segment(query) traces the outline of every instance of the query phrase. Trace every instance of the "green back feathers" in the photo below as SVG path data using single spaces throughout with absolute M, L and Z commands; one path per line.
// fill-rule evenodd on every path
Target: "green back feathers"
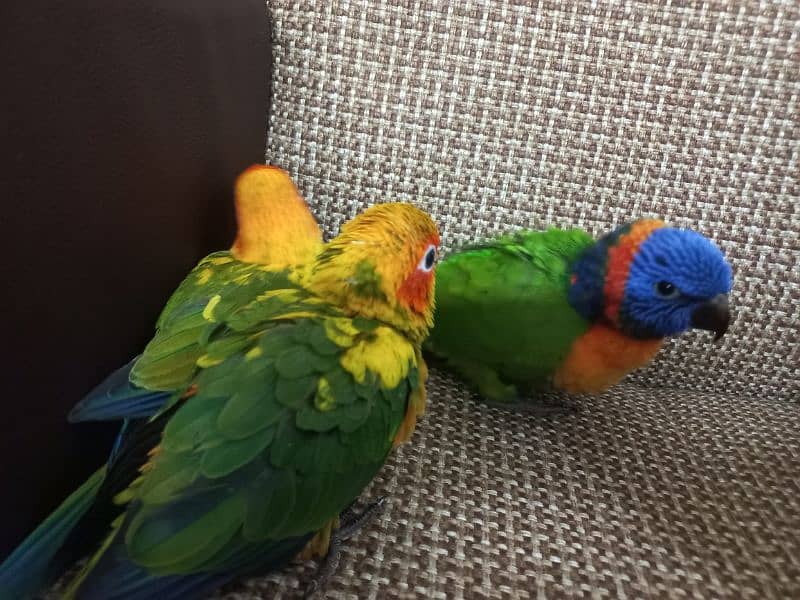
M 198 344 L 199 337 L 208 325 L 209 301 L 217 315 L 223 315 L 251 300 L 265 290 L 292 287 L 286 271 L 270 271 L 257 264 L 240 262 L 232 257 L 229 251 L 212 253 L 199 262 L 169 299 L 157 322 L 155 335 L 134 367 L 131 374 L 131 382 L 142 388 L 169 391 L 185 386 L 195 371 L 195 362 L 202 353 Z
M 247 549 L 319 529 L 357 497 L 383 463 L 406 412 L 409 393 L 416 384 L 417 364 L 405 364 L 405 375 L 392 387 L 368 364 L 363 377 L 357 377 L 342 366 L 351 350 L 358 354 L 373 343 L 380 344 L 383 325 L 371 320 L 348 318 L 297 288 L 263 293 L 239 309 L 228 311 L 206 310 L 206 329 L 196 340 L 198 373 L 188 379 L 196 393 L 181 401 L 182 388 L 175 394 L 177 410 L 167 423 L 157 452 L 138 480 L 117 499 L 128 504 L 128 516 L 116 526 L 132 560 L 155 574 L 184 573 L 220 568 L 229 556 L 247 556 Z
M 586 331 L 587 323 L 568 305 L 567 294 L 570 266 L 594 240 L 584 231 L 575 229 L 564 231 L 552 229 L 542 232 L 524 231 L 505 236 L 493 241 L 467 248 L 449 256 L 439 266 L 437 272 L 435 325 L 426 348 L 473 381 L 482 376 L 519 381 L 535 386 L 545 383 L 565 356 L 574 339 Z

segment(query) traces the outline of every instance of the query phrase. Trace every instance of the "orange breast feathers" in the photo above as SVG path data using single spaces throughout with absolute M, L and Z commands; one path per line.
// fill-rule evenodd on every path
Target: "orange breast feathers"
M 237 236 L 231 251 L 238 260 L 282 268 L 306 264 L 314 258 L 322 246 L 322 234 L 316 221 L 288 174 L 275 166 L 254 165 L 243 172 L 237 180 L 235 187 L 235 199 L 238 228 Z
M 593 326 L 574 343 L 567 358 L 555 374 L 553 382 L 555 388 L 574 394 L 600 394 L 617 383 L 632 370 L 643 366 L 651 360 L 662 346 L 663 339 L 638 340 L 625 336 L 617 330 L 605 325 L 598 324 Z

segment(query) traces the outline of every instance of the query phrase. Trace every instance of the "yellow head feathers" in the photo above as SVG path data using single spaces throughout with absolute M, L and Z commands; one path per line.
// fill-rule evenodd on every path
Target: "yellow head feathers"
M 322 246 L 322 235 L 317 223 L 288 174 L 277 167 L 262 165 L 253 165 L 240 175 L 235 184 L 235 200 L 238 225 L 238 233 L 231 251 L 235 258 L 244 262 L 258 263 L 278 268 L 292 267 L 310 262 Z
M 434 294 L 434 265 L 439 243 L 439 235 L 435 223 L 426 213 L 410 204 L 398 203 L 387 203 L 373 206 L 343 226 L 339 235 L 325 246 L 318 256 L 311 270 L 309 288 L 326 300 L 353 313 L 385 322 L 404 332 L 412 338 L 421 341 L 432 325 Z

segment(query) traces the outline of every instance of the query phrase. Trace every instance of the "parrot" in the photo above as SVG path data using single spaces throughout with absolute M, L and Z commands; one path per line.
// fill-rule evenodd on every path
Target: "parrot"
M 690 229 L 670 227 L 662 219 L 644 218 L 624 224 L 597 239 L 580 229 L 521 230 L 468 246 L 445 257 L 437 267 L 435 325 L 423 347 L 429 364 L 437 364 L 463 378 L 482 399 L 496 405 L 530 407 L 542 391 L 553 390 L 574 394 L 598 395 L 619 382 L 628 373 L 647 364 L 657 353 L 665 339 L 693 328 L 714 331 L 716 341 L 727 331 L 731 319 L 728 299 L 733 283 L 732 269 L 722 252 L 711 240 Z
M 0 565 L 0 590 L 15 589 L 14 597 L 23 597 L 42 586 L 91 549 L 101 538 L 108 519 L 119 512 L 107 496 L 96 500 L 97 491 L 109 489 L 105 471 L 113 463 L 126 436 L 144 420 L 155 415 L 171 395 L 169 373 L 160 373 L 153 369 L 167 364 L 165 358 L 183 358 L 183 365 L 202 354 L 197 344 L 204 329 L 202 312 L 208 301 L 216 295 L 227 298 L 222 307 L 235 308 L 237 300 L 229 301 L 226 289 L 244 300 L 248 296 L 243 284 L 249 284 L 253 290 L 283 282 L 287 276 L 298 282 L 303 274 L 302 265 L 308 264 L 322 246 L 322 232 L 288 174 L 277 166 L 256 164 L 248 168 L 237 179 L 234 186 L 237 233 L 231 251 L 213 253 L 200 261 L 169 299 L 156 324 L 157 334 L 143 353 L 113 373 L 73 408 L 68 417 L 69 422 L 121 420 L 122 424 L 106 465 L 97 471 Z M 103 515 L 98 507 L 104 504 L 108 513 Z M 79 521 L 82 525 L 71 535 Z
M 408 204 L 388 203 L 375 205 L 344 226 L 339 236 L 305 256 L 299 276 L 256 263 L 239 265 L 240 273 L 205 301 L 168 303 L 155 336 L 129 372 L 125 386 L 118 380 L 100 395 L 110 407 L 115 396 L 121 396 L 120 405 L 137 404 L 137 390 L 165 393 L 151 417 L 138 419 L 122 439 L 109 461 L 47 519 L 0 568 L 0 597 L 23 597 L 34 592 L 35 576 L 52 575 L 37 551 L 62 567 L 48 539 L 63 547 L 81 545 L 83 524 L 104 524 L 106 533 L 95 553 L 69 586 L 68 598 L 197 598 L 240 576 L 278 569 L 299 555 L 325 556 L 335 546 L 337 516 L 356 499 L 396 445 L 410 439 L 418 416 L 424 412 L 427 371 L 419 348 L 432 323 L 435 263 L 440 238 L 430 216 Z M 207 282 L 211 278 L 202 262 L 192 273 Z M 162 352 L 149 351 L 164 332 Z M 138 386 L 143 379 L 154 383 L 150 389 Z M 129 414 L 150 413 L 137 408 Z M 130 416 L 121 408 L 118 418 Z

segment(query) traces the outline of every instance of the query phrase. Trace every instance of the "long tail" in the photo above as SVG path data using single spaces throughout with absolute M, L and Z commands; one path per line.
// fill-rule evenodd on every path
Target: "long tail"
M 46 520 L 42 522 L 0 566 L 0 598 L 24 599 L 32 597 L 38 590 L 60 574 L 61 570 L 70 565 L 62 563 L 69 559 L 57 560 L 56 556 L 74 528 L 92 505 L 105 476 L 106 468 L 102 467 L 64 501 Z
M 115 371 L 85 396 L 69 413 L 68 420 L 73 423 L 87 421 L 119 420 L 129 418 L 147 418 L 152 416 L 160 410 L 172 393 L 168 392 L 141 388 L 130 383 L 130 374 L 134 366 L 141 357 L 137 356 L 127 364 Z
M 123 539 L 125 533 L 118 528 L 109 535 L 103 545 L 70 585 L 63 600 L 152 600 L 199 600 L 228 582 L 239 577 L 266 573 L 281 568 L 297 555 L 311 538 L 310 534 L 277 541 L 269 541 L 259 544 L 240 544 L 216 557 L 217 564 L 212 568 L 188 574 L 164 575 L 155 575 L 130 561 Z

